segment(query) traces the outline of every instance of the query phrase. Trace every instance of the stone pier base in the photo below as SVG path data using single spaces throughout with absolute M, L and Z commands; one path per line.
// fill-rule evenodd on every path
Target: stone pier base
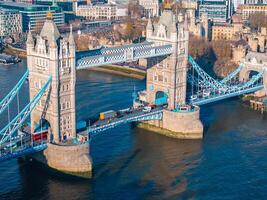
M 202 123 L 199 118 L 199 108 L 194 111 L 188 112 L 173 112 L 168 110 L 164 110 L 163 113 L 163 119 L 159 121 L 159 120 L 146 121 L 138 124 L 137 126 L 141 128 L 147 129 L 154 132 L 171 137 L 179 139 L 202 139 L 203 137 L 203 127 Z
M 92 163 L 91 159 L 89 155 L 89 143 L 84 144 L 68 146 L 52 144 L 48 144 L 48 148 L 42 152 L 39 153 L 32 156 L 33 159 L 39 162 L 40 162 L 55 171 L 63 173 L 67 175 L 70 175 L 83 178 L 91 178 L 92 176 Z

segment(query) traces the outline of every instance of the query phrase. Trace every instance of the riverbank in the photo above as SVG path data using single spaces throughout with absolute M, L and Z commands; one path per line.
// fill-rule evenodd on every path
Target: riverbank
M 127 66 L 109 65 L 105 65 L 107 66 L 103 66 L 90 69 L 91 71 L 95 71 L 108 73 L 118 75 L 130 77 L 138 79 L 144 79 L 146 76 L 146 71 L 144 70 L 133 68 L 127 67 Z
M 244 95 L 242 98 L 243 102 L 247 105 L 252 109 L 256 111 L 260 111 L 261 115 L 262 114 L 267 112 L 267 98 L 266 96 L 260 97 L 259 97 L 255 95 L 252 94 L 248 95 Z
M 14 55 L 17 56 L 22 59 L 26 59 L 27 58 L 26 51 L 26 50 L 18 48 L 13 47 L 10 45 L 8 45 L 4 50 L 5 53 L 10 55 Z

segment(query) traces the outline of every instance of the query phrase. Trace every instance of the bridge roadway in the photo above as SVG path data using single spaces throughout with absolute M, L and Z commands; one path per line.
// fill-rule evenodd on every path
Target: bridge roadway
M 211 95 L 207 97 L 199 97 L 195 100 L 193 100 L 190 102 L 194 105 L 198 105 L 199 106 L 204 105 L 206 104 L 215 102 L 226 99 L 233 97 L 239 96 L 245 94 L 252 93 L 264 88 L 265 87 L 261 84 L 259 84 L 259 85 L 241 90 L 233 91 L 235 92 L 223 93 L 222 94 L 216 93 Z
M 115 118 L 104 120 L 99 120 L 90 126 L 88 129 L 78 134 L 84 134 L 88 135 L 88 132 L 95 134 L 122 124 L 139 121 L 150 120 L 160 120 L 162 117 L 162 111 L 165 106 L 158 106 L 149 112 L 145 112 L 142 107 L 135 109 L 126 109 L 122 112 Z M 13 137 L 8 141 L 4 142 L 0 147 L 0 162 L 32 154 L 42 151 L 47 148 L 47 140 L 39 141 L 31 141 L 31 134 L 27 130 L 27 126 L 22 132 L 24 133 Z
M 31 141 L 31 135 L 29 134 L 22 134 L 24 135 L 19 135 L 11 138 L 10 141 L 8 141 L 4 143 L 0 146 L 0 162 L 1 162 L 12 159 L 36 153 L 42 151 L 47 148 L 47 146 L 46 141 L 34 142 Z
M 115 118 L 113 118 L 105 120 L 99 120 L 92 124 L 88 129 L 89 133 L 95 134 L 104 131 L 108 129 L 114 128 L 114 127 L 119 125 L 128 123 L 133 122 L 151 120 L 158 120 L 162 119 L 162 112 L 165 107 L 166 106 L 161 105 L 156 107 L 149 112 L 148 111 L 144 111 L 142 107 L 135 109 L 130 109 L 132 108 L 122 110 L 123 112 L 119 111 L 119 115 Z

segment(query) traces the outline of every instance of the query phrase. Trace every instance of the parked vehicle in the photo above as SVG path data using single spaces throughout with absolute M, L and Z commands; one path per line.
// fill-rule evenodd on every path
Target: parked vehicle
M 153 105 L 150 105 L 151 109 L 155 109 L 157 107 L 154 103 Z
M 79 132 L 85 130 L 86 130 L 87 126 L 87 125 L 86 121 L 78 121 L 76 124 L 76 131 Z
M 149 106 L 145 106 L 142 111 L 146 113 L 147 113 L 151 111 L 151 107 Z
M 209 97 L 210 95 L 210 90 L 205 89 L 204 91 L 203 89 L 203 97 Z
M 32 139 L 33 141 L 37 141 L 40 142 L 42 140 L 47 140 L 48 136 L 48 130 L 43 130 L 38 132 L 32 133 Z
M 199 97 L 197 95 L 193 95 L 189 98 L 192 100 L 195 100 Z
M 113 110 L 109 110 L 111 111 L 108 111 L 100 113 L 100 115 L 99 119 L 102 120 L 111 119 L 117 117 L 117 112 Z
M 184 106 L 180 106 L 180 110 L 183 111 L 188 111 L 190 107 L 186 105 Z

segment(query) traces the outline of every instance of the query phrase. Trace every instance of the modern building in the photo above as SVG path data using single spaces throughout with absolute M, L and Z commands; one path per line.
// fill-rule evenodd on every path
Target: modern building
M 149 17 L 155 17 L 159 16 L 159 0 L 139 0 L 139 4 L 142 8 L 143 9 L 143 13 L 144 17 L 148 18 Z
M 207 13 L 209 19 L 215 22 L 225 22 L 229 19 L 230 19 L 233 13 L 233 7 L 232 0 L 199 0 L 198 3 L 198 16 L 200 17 L 203 13 Z
M 267 17 L 267 3 L 266 5 L 262 4 L 257 4 L 259 5 L 242 5 L 241 8 L 242 16 L 243 20 L 247 20 L 251 14 L 260 13 L 264 13 Z
M 54 21 L 58 27 L 60 27 L 65 24 L 64 23 L 64 13 L 63 13 L 61 8 L 57 6 L 56 6 L 34 5 L 21 3 L 7 2 L 0 2 L 0 7 L 7 9 L 18 10 L 20 13 L 22 17 L 22 28 L 23 32 L 24 32 L 28 31 L 29 27 L 33 30 L 34 30 L 40 26 L 41 28 L 46 18 L 47 14 L 50 9 L 51 14 L 52 13 Z
M 22 32 L 22 23 L 21 14 L 18 12 L 20 11 L 5 9 L 0 9 L 0 36 L 1 38 L 18 34 Z
M 111 20 L 116 19 L 117 13 L 117 6 L 112 4 L 100 4 L 96 5 L 90 4 L 91 5 L 86 5 L 78 6 L 76 9 L 76 15 L 79 16 L 84 17 L 89 20 Z
M 85 0 L 79 0 L 75 1 L 71 0 L 57 0 L 56 3 L 56 4 L 57 6 L 62 8 L 63 11 L 67 13 L 68 12 L 73 12 L 74 10 L 74 4 L 77 2 L 78 7 L 80 5 L 86 5 L 87 3 L 87 1 Z M 50 0 L 35 0 L 34 3 L 35 4 L 41 5 L 52 6 L 53 4 L 54 3 L 55 5 L 55 2 L 54 2 Z

